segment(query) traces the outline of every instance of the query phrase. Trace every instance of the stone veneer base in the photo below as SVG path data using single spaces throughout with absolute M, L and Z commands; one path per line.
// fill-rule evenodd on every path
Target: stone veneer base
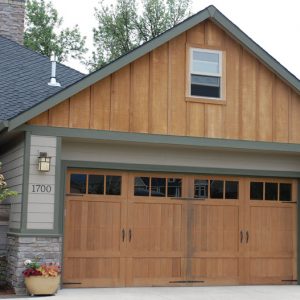
M 25 269 L 24 262 L 27 259 L 33 260 L 38 259 L 42 262 L 55 262 L 61 264 L 62 260 L 62 237 L 31 237 L 15 236 L 11 235 L 8 236 L 7 259 L 7 279 L 8 283 L 12 286 L 14 290 L 17 295 L 25 295 L 27 292 L 24 283 L 24 278 L 22 272 Z

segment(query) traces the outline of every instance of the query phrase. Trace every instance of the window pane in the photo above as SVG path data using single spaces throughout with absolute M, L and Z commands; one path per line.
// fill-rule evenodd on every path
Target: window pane
M 166 178 L 151 178 L 151 196 L 156 197 L 165 197 L 166 195 Z
M 280 201 L 291 201 L 292 199 L 292 186 L 291 184 L 281 183 L 280 184 Z
M 219 64 L 209 62 L 197 61 L 193 61 L 192 66 L 192 73 L 201 73 L 206 74 L 219 75 L 220 73 Z
M 106 176 L 106 195 L 121 195 L 121 176 Z
M 278 183 L 265 183 L 265 200 L 277 200 L 278 198 Z
M 218 180 L 211 180 L 210 183 L 210 198 L 217 199 L 223 199 L 223 193 L 224 181 Z
M 201 51 L 194 50 L 193 53 L 193 60 L 197 60 L 209 62 L 219 63 L 219 53 L 217 53 Z
M 192 74 L 191 77 L 191 83 L 194 84 L 209 86 L 215 87 L 219 87 L 220 85 L 220 78 L 218 77 L 209 76 L 195 75 Z
M 198 179 L 194 181 L 194 198 L 207 198 L 208 196 L 208 180 L 198 180 Z
M 87 175 L 85 174 L 71 174 L 70 183 L 70 192 L 72 193 L 85 194 L 86 192 L 86 183 Z
M 136 196 L 149 196 L 149 177 L 135 177 L 134 194 Z
M 88 188 L 88 193 L 91 194 L 104 194 L 104 175 L 89 175 Z
M 250 185 L 250 199 L 253 200 L 263 200 L 263 182 L 251 182 Z
M 228 199 L 238 199 L 238 192 L 239 182 L 237 181 L 226 181 L 225 186 L 225 198 Z
M 194 96 L 217 98 L 220 98 L 220 87 L 216 87 L 204 86 L 192 84 L 191 87 L 191 95 Z
M 178 178 L 168 178 L 168 197 L 181 197 L 182 183 L 182 179 Z

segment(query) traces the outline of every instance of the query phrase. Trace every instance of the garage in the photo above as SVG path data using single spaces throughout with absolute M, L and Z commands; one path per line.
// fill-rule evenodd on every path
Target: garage
M 67 170 L 66 183 L 64 234 L 64 267 L 63 282 L 65 287 L 111 287 L 134 286 L 172 286 L 244 284 L 290 284 L 297 279 L 296 260 L 296 214 L 297 180 L 292 179 L 221 176 L 173 173 L 133 172 L 72 168 Z

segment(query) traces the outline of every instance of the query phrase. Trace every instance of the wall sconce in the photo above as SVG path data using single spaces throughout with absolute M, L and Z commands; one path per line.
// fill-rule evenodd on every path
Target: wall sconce
M 51 157 L 48 157 L 47 153 L 45 152 L 40 152 L 38 159 L 38 170 L 42 172 L 49 172 L 50 170 L 50 165 Z

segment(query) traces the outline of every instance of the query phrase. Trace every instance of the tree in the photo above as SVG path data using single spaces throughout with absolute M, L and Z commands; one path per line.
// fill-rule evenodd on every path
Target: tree
M 17 194 L 16 192 L 12 191 L 11 191 L 7 188 L 7 184 L 3 175 L 1 173 L 0 176 L 0 202 L 4 200 L 9 197 L 16 196 Z M 0 169 L 1 167 L 1 162 L 0 164 Z
M 43 0 L 28 0 L 26 4 L 25 24 L 24 41 L 24 45 L 28 48 L 47 56 L 50 57 L 53 51 L 55 53 L 59 62 L 67 61 L 70 58 L 83 60 L 84 54 L 88 51 L 85 47 L 85 37 L 82 37 L 77 24 L 74 28 L 69 28 L 61 29 L 63 19 L 58 16 L 58 12 L 52 5 L 51 1 L 47 2 Z
M 141 0 L 141 9 L 139 9 L 135 0 L 117 0 L 116 5 L 106 6 L 102 0 L 99 4 L 101 8 L 95 8 L 95 15 L 97 22 L 97 28 L 93 28 L 95 50 L 89 64 L 90 68 L 94 70 L 115 59 L 125 54 L 131 50 L 157 36 L 177 24 L 190 15 L 190 8 L 192 0 Z M 139 15 L 136 11 L 140 11 Z

